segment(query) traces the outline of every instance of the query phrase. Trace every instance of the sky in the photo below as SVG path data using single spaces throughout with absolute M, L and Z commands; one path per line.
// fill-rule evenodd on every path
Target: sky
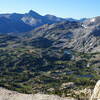
M 33 10 L 37 12 L 42 15 L 49 14 L 55 15 L 59 17 L 70 18 L 70 17 L 73 18 L 78 18 L 76 19 L 83 18 L 88 18 L 98 16 L 100 16 L 100 0 L 0 0 L 0 13 L 26 13 L 30 10 Z

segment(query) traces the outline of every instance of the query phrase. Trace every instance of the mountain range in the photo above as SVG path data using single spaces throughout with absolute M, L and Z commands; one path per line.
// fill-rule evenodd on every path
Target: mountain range
M 71 49 L 77 51 L 77 50 L 81 52 L 83 51 L 84 52 L 100 52 L 100 17 L 94 17 L 96 18 L 91 18 L 86 20 L 82 22 L 76 21 L 63 21 L 58 23 L 50 24 L 52 25 L 46 24 L 33 30 L 29 32 L 24 33 L 23 35 L 30 37 L 30 39 L 28 39 L 27 43 L 34 45 L 32 46 L 37 46 L 38 44 L 38 47 L 42 45 L 40 44 L 44 44 L 44 47 L 47 42 L 48 46 L 47 45 L 45 46 L 50 47 L 54 49 L 66 49 L 64 48 Z M 36 42 L 35 44 L 35 40 L 39 42 L 38 43 Z M 40 40 L 40 39 L 42 39 L 41 43 Z M 30 41 L 32 42 L 29 42 Z
M 27 13 L 23 14 L 14 13 L 10 14 L 0 14 L 0 33 L 3 34 L 12 34 L 14 35 L 18 34 L 19 36 L 23 35 L 31 37 L 31 38 L 28 39 L 27 43 L 27 45 L 29 41 L 29 44 L 42 47 L 51 47 L 55 49 L 59 48 L 62 49 L 68 48 L 69 49 L 87 52 L 91 51 L 96 52 L 100 51 L 100 17 L 89 18 L 85 18 L 78 20 L 71 18 L 62 18 L 51 15 L 48 14 L 48 15 L 43 16 L 31 10 Z
M 46 14 L 48 15 L 43 16 L 32 10 L 31 9 L 28 13 L 22 14 L 17 13 L 7 14 L 0 14 L 0 33 L 11 33 L 16 32 L 16 33 L 20 32 L 24 32 L 29 31 L 37 27 L 41 26 L 45 24 L 51 24 L 60 22 L 68 20 L 71 21 L 76 21 L 75 19 L 69 18 L 65 18 L 55 17 L 57 16 Z M 79 20 L 82 21 L 86 19 L 84 19 Z

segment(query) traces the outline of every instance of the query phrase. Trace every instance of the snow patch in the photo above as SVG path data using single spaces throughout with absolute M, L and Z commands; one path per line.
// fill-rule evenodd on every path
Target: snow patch
M 89 21 L 91 22 L 95 22 L 96 20 L 97 19 L 93 18 Z

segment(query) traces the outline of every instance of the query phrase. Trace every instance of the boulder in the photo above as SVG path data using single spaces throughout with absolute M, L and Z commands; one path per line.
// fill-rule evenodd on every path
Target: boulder
M 90 99 L 91 100 L 100 100 L 100 80 L 99 80 L 96 85 L 93 91 L 93 93 Z

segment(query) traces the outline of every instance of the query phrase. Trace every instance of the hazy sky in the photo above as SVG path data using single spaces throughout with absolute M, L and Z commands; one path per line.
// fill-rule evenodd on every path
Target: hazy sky
M 89 17 L 100 16 L 100 0 L 0 0 L 0 13 L 9 13 L 14 12 L 23 13 L 27 12 L 32 9 L 33 10 L 41 14 L 42 15 L 48 14 L 52 14 L 60 17 L 71 17 L 76 18 Z

